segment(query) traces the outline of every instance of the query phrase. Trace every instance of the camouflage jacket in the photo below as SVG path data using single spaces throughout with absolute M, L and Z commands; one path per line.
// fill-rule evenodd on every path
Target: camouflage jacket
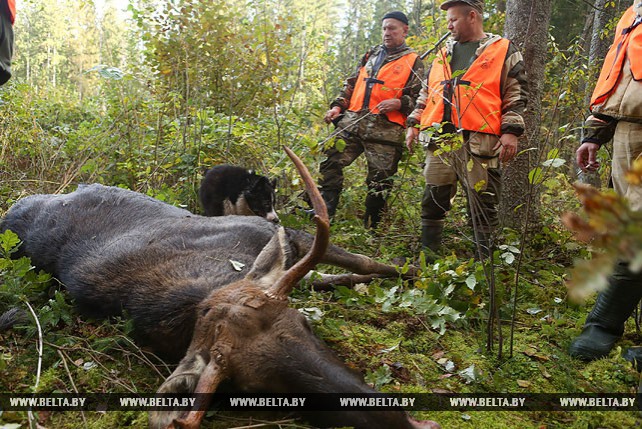
M 524 132 L 524 126 L 523 113 L 527 104 L 528 88 L 523 57 L 515 45 L 511 42 L 507 52 L 503 67 L 500 87 L 502 103 L 501 134 L 510 133 L 520 137 Z M 423 87 L 416 102 L 416 108 L 408 117 L 407 126 L 415 126 L 419 124 L 421 116 L 426 105 L 427 95 L 427 89 Z M 501 37 L 487 32 L 485 37 L 480 41 L 480 45 L 475 54 L 476 59 L 490 43 Z M 451 38 L 446 45 L 448 56 L 452 54 L 455 41 Z M 425 75 L 429 77 L 430 67 Z
M 366 67 L 366 69 L 372 69 L 377 58 L 381 50 L 385 49 L 383 45 L 379 45 L 374 47 L 364 55 L 352 75 L 346 79 L 344 86 L 339 95 L 331 104 L 330 108 L 338 105 L 343 113 L 348 109 L 355 86 L 361 67 Z M 412 112 L 415 108 L 415 102 L 420 91 L 422 82 L 424 75 L 424 68 L 423 63 L 419 57 L 416 58 L 411 75 L 402 95 L 400 112 L 406 116 Z M 388 52 L 383 62 L 382 66 L 414 51 L 409 47 L 405 43 L 398 47 Z

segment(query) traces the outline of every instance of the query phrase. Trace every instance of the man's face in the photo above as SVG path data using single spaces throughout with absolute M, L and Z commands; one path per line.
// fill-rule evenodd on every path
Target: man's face
M 473 34 L 473 26 L 474 14 L 469 7 L 462 5 L 456 5 L 447 9 L 447 15 L 448 29 L 454 39 L 459 42 L 466 42 L 470 41 Z
M 408 30 L 408 26 L 394 18 L 388 18 L 383 20 L 382 25 L 383 43 L 386 48 L 395 48 L 403 44 L 407 36 Z

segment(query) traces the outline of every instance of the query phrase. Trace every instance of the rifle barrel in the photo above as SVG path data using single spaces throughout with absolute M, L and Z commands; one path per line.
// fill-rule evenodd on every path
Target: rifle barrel
M 437 41 L 433 47 L 420 56 L 421 61 L 422 60 L 424 59 L 439 47 L 439 46 L 445 39 L 449 37 L 451 33 L 447 32 Z

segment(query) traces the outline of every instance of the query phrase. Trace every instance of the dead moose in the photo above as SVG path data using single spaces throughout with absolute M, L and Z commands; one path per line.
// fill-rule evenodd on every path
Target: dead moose
M 333 264 L 360 274 L 395 275 L 395 268 L 329 244 L 329 227 L 327 210 L 306 168 L 292 152 L 286 149 L 303 178 L 314 206 L 317 229 L 315 237 L 303 232 L 281 227 L 260 217 L 232 216 L 212 218 L 199 216 L 135 192 L 99 185 L 80 186 L 77 191 L 64 195 L 35 195 L 22 199 L 11 208 L 0 225 L 0 231 L 11 229 L 24 240 L 19 253 L 30 257 L 37 267 L 53 273 L 67 288 L 80 312 L 93 317 L 107 317 L 124 313 L 133 319 L 137 340 L 168 359 L 180 362 L 174 372 L 159 388 L 158 393 L 213 393 L 222 381 L 234 390 L 244 392 L 297 393 L 377 393 L 347 367 L 315 336 L 303 315 L 288 306 L 288 293 L 319 262 Z M 374 429 L 439 428 L 433 421 L 416 421 L 402 411 L 321 412 L 310 418 L 314 424 Z M 194 410 L 187 412 L 150 412 L 150 426 L 154 428 L 198 427 L 205 412 Z

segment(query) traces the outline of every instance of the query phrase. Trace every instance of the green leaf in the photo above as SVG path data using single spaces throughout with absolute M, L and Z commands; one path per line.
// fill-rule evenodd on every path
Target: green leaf
M 14 249 L 20 242 L 19 236 L 10 230 L 6 230 L 4 233 L 0 234 L 0 244 L 2 248 L 4 254 L 8 256 L 9 254 L 13 253 Z
M 466 281 L 465 281 L 468 288 L 473 291 L 475 290 L 475 287 L 477 283 L 477 278 L 476 280 L 475 274 L 470 274 L 466 279 Z
M 530 185 L 531 184 L 538 184 L 542 182 L 543 178 L 544 177 L 542 168 L 538 167 L 536 167 L 536 168 L 530 171 L 528 176 Z
M 475 191 L 479 193 L 479 192 L 483 190 L 486 185 L 486 181 L 484 180 L 480 180 L 474 184 L 474 187 Z
M 462 377 L 465 381 L 467 385 L 468 384 L 478 381 L 480 374 L 481 376 L 480 371 L 476 368 L 474 364 L 463 370 L 458 372 L 458 375 Z
M 384 364 L 375 371 L 367 374 L 365 377 L 366 382 L 373 385 L 375 388 L 379 388 L 384 385 L 390 383 L 393 379 L 392 372 L 388 365 Z
M 31 264 L 30 259 L 26 257 L 22 257 L 14 261 L 13 268 L 14 275 L 18 277 L 24 277 L 26 274 L 28 272 L 34 268 Z
M 511 264 L 514 262 L 515 258 L 514 254 L 510 252 L 506 252 L 502 254 L 501 253 L 501 257 L 504 261 L 506 263 L 510 265 Z
M 558 168 L 562 166 L 566 163 L 566 160 L 559 158 L 555 158 L 551 159 L 548 159 L 542 162 L 543 167 Z

